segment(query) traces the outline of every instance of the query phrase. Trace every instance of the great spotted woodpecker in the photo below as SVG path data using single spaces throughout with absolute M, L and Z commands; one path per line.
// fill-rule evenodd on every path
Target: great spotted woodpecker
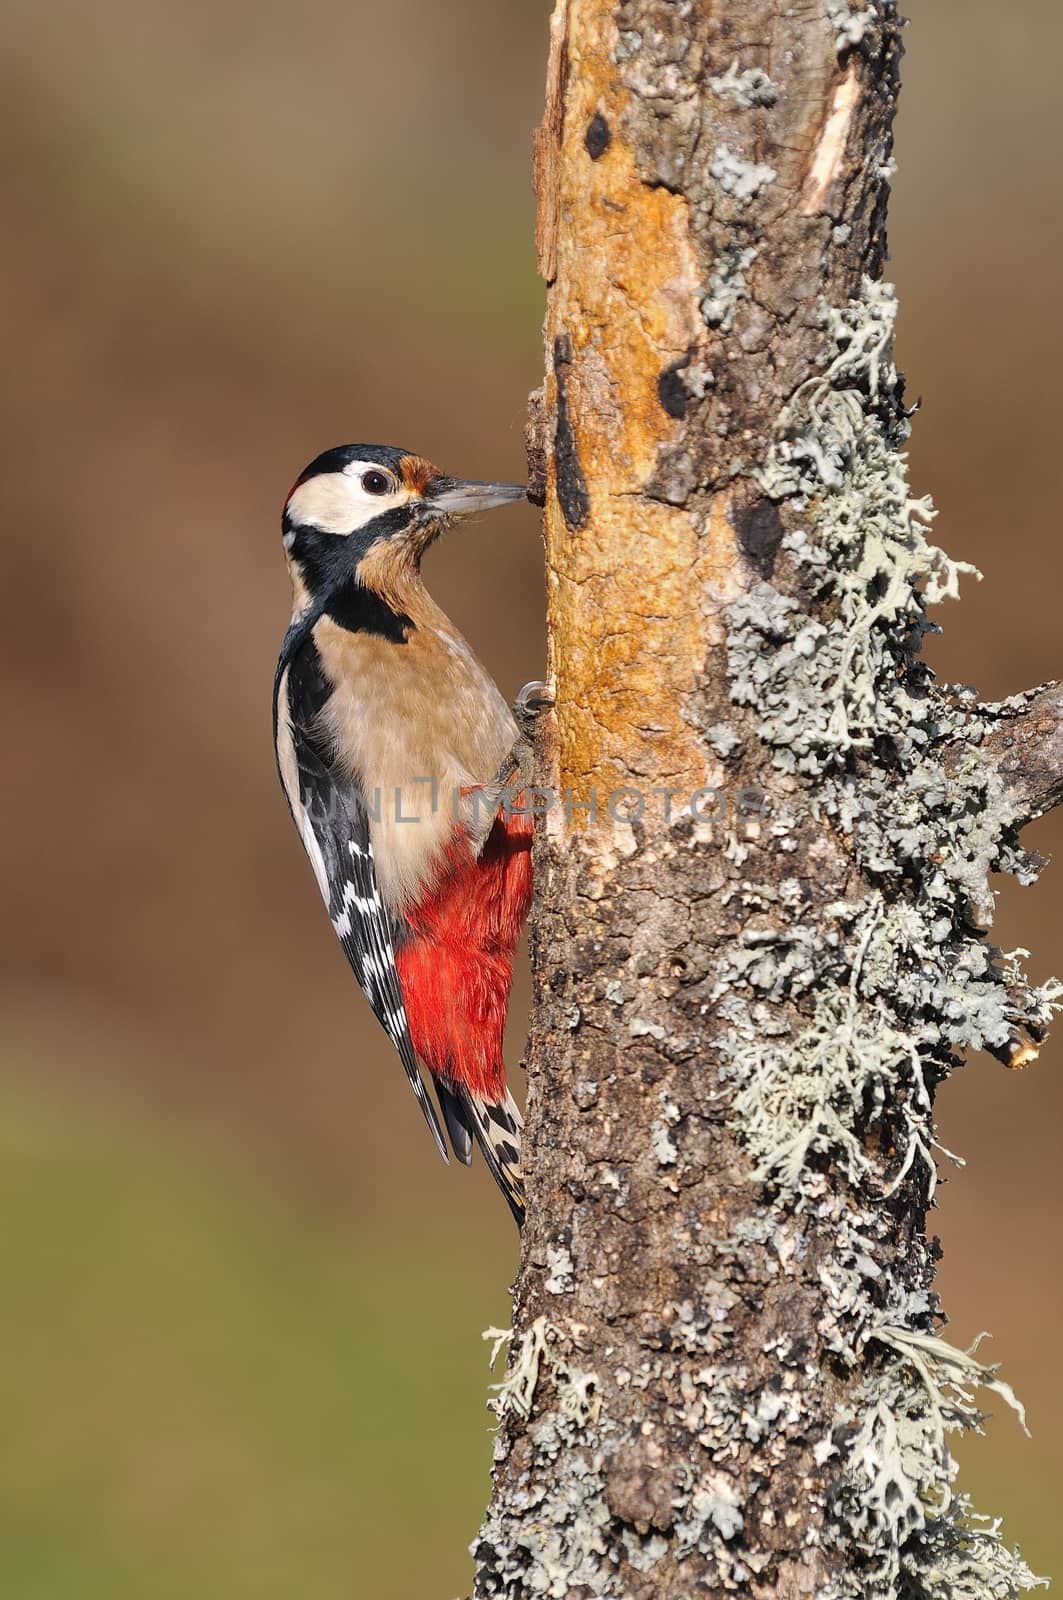
M 417 456 L 389 446 L 349 445 L 325 451 L 304 470 L 287 496 L 281 526 L 293 592 L 293 614 L 280 654 L 274 685 L 274 735 L 279 776 L 334 927 L 356 977 L 395 1047 L 443 1158 L 448 1159 L 443 1133 L 418 1069 L 418 1058 L 430 1071 L 455 1156 L 467 1165 L 476 1140 L 519 1225 L 524 1216 L 519 1112 L 506 1087 L 502 1047 L 515 948 L 531 895 L 531 818 L 520 805 L 522 787 L 530 781 L 534 722 L 550 701 L 541 683 L 527 684 L 511 709 L 462 636 L 430 598 L 420 576 L 421 556 L 451 520 L 525 497 L 519 485 L 455 480 Z

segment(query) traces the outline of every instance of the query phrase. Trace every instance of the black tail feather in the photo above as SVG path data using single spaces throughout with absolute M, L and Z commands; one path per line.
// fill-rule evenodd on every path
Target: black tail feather
M 502 1102 L 490 1102 L 460 1086 L 451 1093 L 461 1097 L 468 1121 L 493 1178 L 504 1196 L 518 1226 L 522 1227 L 525 1217 L 524 1188 L 521 1161 L 522 1118 L 514 1100 L 508 1092 Z
M 463 1165 L 469 1165 L 472 1158 L 472 1143 L 474 1128 L 473 1116 L 462 1094 L 453 1090 L 443 1079 L 432 1077 L 454 1155 Z

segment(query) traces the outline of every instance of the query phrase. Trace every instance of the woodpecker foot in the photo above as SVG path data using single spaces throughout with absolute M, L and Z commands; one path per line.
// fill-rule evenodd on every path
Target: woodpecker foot
M 540 717 L 555 705 L 547 683 L 537 680 L 525 684 L 518 693 L 512 705 L 512 711 L 519 730 L 519 736 L 508 758 L 511 773 L 515 770 L 517 776 L 513 780 L 522 786 L 531 785 L 534 781 L 536 769 L 536 743 Z
M 530 744 L 534 742 L 539 720 L 543 713 L 554 707 L 554 700 L 549 690 L 549 686 L 543 681 L 535 680 L 524 685 L 518 693 L 512 705 L 513 714 L 522 735 Z
M 511 708 L 518 731 L 518 736 L 499 768 L 492 782 L 476 793 L 476 804 L 467 825 L 470 840 L 477 854 L 481 850 L 490 832 L 500 803 L 512 805 L 517 794 L 534 783 L 536 763 L 536 736 L 540 717 L 555 704 L 546 683 L 534 681 L 525 685 L 519 692 Z

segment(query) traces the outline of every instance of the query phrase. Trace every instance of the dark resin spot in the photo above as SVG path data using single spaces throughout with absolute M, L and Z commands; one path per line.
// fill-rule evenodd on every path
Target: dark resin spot
M 600 112 L 596 112 L 587 127 L 584 138 L 585 147 L 592 160 L 598 160 L 608 148 L 612 139 L 612 134 L 608 123 Z
M 567 387 L 567 374 L 571 361 L 571 344 L 567 339 L 558 337 L 554 342 L 554 365 L 557 389 L 556 430 L 554 445 L 557 497 L 568 531 L 576 531 L 585 526 L 590 510 L 589 494 L 579 459 L 568 410 Z
M 659 372 L 657 383 L 658 397 L 661 405 L 668 415 L 680 420 L 685 416 L 690 397 L 681 377 L 682 372 L 688 364 L 688 359 L 684 358 Z
M 783 536 L 783 527 L 777 504 L 767 499 L 760 499 L 738 512 L 736 527 L 737 540 L 740 550 L 758 569 L 764 578 L 770 578 L 773 573 L 776 555 Z

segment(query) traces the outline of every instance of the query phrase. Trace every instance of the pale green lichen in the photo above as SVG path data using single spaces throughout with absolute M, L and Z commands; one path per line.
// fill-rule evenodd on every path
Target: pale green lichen
M 662 1167 L 674 1167 L 678 1160 L 678 1151 L 672 1136 L 670 1125 L 663 1118 L 654 1120 L 651 1129 L 651 1146 L 658 1165 Z
M 633 1017 L 628 1024 L 628 1031 L 632 1037 L 650 1037 L 659 1041 L 663 1041 L 667 1038 L 666 1030 L 658 1024 L 642 1017 Z
M 710 165 L 710 173 L 724 193 L 732 197 L 740 205 L 746 204 L 758 195 L 762 189 L 774 181 L 777 175 L 776 170 L 766 164 L 747 161 L 736 154 L 725 142 L 715 149 Z
M 873 6 L 868 6 L 860 10 L 854 10 L 850 0 L 827 0 L 827 10 L 829 19 L 834 27 L 836 46 L 839 51 L 860 44 L 868 28 L 875 20 L 875 10 Z
M 495 1398 L 488 1405 L 500 1419 L 511 1412 L 524 1419 L 530 1417 L 539 1381 L 545 1369 L 549 1372 L 559 1397 L 558 1408 L 561 1414 L 580 1429 L 597 1421 L 600 1407 L 597 1376 L 576 1366 L 563 1352 L 576 1346 L 575 1336 L 570 1330 L 542 1316 L 534 1320 L 513 1348 L 513 1330 L 490 1327 L 481 1336 L 492 1345 L 488 1365 L 493 1369 L 503 1348 L 511 1347 L 506 1373 L 502 1381 L 492 1386 Z
M 723 760 L 727 760 L 741 748 L 742 740 L 733 727 L 727 723 L 716 723 L 705 730 L 705 739 L 711 749 Z
M 570 1253 L 564 1245 L 548 1247 L 547 1260 L 548 1275 L 544 1283 L 545 1292 L 557 1295 L 572 1293 L 575 1287 L 574 1266 Z
M 773 105 L 778 97 L 778 87 L 761 68 L 739 69 L 738 61 L 734 59 L 725 74 L 709 77 L 709 86 L 719 97 L 728 99 L 743 108 Z
M 716 1475 L 701 1482 L 692 1492 L 684 1507 L 683 1515 L 675 1522 L 676 1533 L 680 1542 L 679 1553 L 703 1547 L 706 1540 L 715 1534 L 725 1541 L 733 1540 L 742 1530 L 744 1522 L 738 1495 L 729 1480 L 722 1475 Z
M 973 1516 L 967 1497 L 954 1494 L 956 1465 L 947 1444 L 948 1432 L 969 1427 L 980 1431 L 983 1417 L 975 1402 L 975 1389 L 988 1388 L 1001 1395 L 1025 1427 L 1024 1413 L 1010 1388 L 975 1357 L 975 1347 L 964 1353 L 931 1335 L 883 1322 L 866 1330 L 866 1341 L 890 1348 L 899 1359 L 884 1371 L 872 1370 L 862 1385 L 847 1421 L 851 1430 L 847 1476 L 833 1508 L 866 1564 L 865 1593 L 969 1600 L 988 1595 L 1004 1600 L 1044 1584 L 1001 1541 L 998 1525 Z M 833 1592 L 847 1600 L 853 1588 L 843 1583 Z
M 709 327 L 725 332 L 730 330 L 738 302 L 747 295 L 746 270 L 756 258 L 757 250 L 754 246 L 731 243 L 721 253 L 715 263 L 700 305 L 703 318 Z
M 814 600 L 830 606 L 830 615 L 806 609 L 765 582 L 755 586 L 731 607 L 729 661 L 733 699 L 758 711 L 757 732 L 773 749 L 778 767 L 815 774 L 837 767 L 848 751 L 869 749 L 873 739 L 888 736 L 908 748 L 929 743 L 935 706 L 913 693 L 886 693 L 900 666 L 911 668 L 911 646 L 925 630 L 925 606 L 958 594 L 959 575 L 976 569 L 952 561 L 924 536 L 934 512 L 929 501 L 911 496 L 901 445 L 909 433 L 905 412 L 888 404 L 897 382 L 889 347 L 896 302 L 891 287 L 867 281 L 860 307 L 824 313 L 834 353 L 822 374 L 799 387 L 780 419 L 777 440 L 756 479 L 767 497 L 812 511 L 809 528 L 795 527 L 783 544 L 801 566 Z
M 642 34 L 636 30 L 622 30 L 618 36 L 614 51 L 614 58 L 618 64 L 631 59 L 639 53 L 642 47 Z
M 647 1356 L 609 1374 L 615 1388 L 667 1393 L 678 1426 L 706 1455 L 678 1472 L 667 1531 L 629 1516 L 609 1472 L 633 1441 L 628 1425 L 599 1410 L 600 1377 L 579 1367 L 579 1330 L 539 1318 L 518 1340 L 494 1409 L 525 1424 L 502 1504 L 493 1505 L 476 1547 L 479 1595 L 617 1598 L 622 1565 L 644 1574 L 664 1562 L 680 1584 L 688 1561 L 703 1589 L 739 1593 L 780 1556 L 760 1534 L 762 1486 L 792 1467 L 795 1440 L 805 1444 L 827 1490 L 810 1483 L 799 1526 L 813 1566 L 825 1548 L 843 1574 L 818 1600 L 1010 1600 L 1041 1582 L 956 1490 L 950 1431 L 981 1426 L 976 1388 L 1015 1400 L 993 1369 L 939 1339 L 927 1241 L 912 1236 L 898 1259 L 896 1191 L 905 1183 L 929 1200 L 936 1180 L 933 1091 L 965 1048 L 1005 1048 L 1021 1030 L 1041 1031 L 1060 1001 L 1059 985 L 1029 985 L 1018 961 L 987 944 L 992 872 L 1034 873 L 1018 845 L 1006 793 L 976 758 L 946 765 L 942 752 L 979 733 L 979 708 L 967 698 L 942 696 L 917 658 L 928 604 L 955 593 L 961 569 L 926 540 L 932 508 L 910 496 L 901 449 L 908 432 L 892 355 L 893 292 L 869 283 L 853 306 L 823 309 L 826 350 L 819 374 L 793 395 L 759 479 L 762 493 L 785 504 L 788 533 L 777 567 L 790 595 L 762 583 L 726 611 L 735 732 L 745 754 L 757 734 L 784 773 L 778 804 L 756 826 L 780 859 L 810 823 L 844 836 L 863 883 L 811 914 L 807 877 L 766 884 L 736 872 L 719 893 L 742 929 L 715 957 L 705 1003 L 726 1031 L 721 1100 L 773 1205 L 737 1219 L 714 1247 L 728 1266 L 691 1301 L 667 1305 L 642 1339 Z M 824 1235 L 830 1243 L 814 1266 L 815 1328 L 782 1329 L 755 1353 L 742 1344 L 743 1310 L 735 1286 L 784 1280 Z M 664 1091 L 650 1146 L 662 1186 L 681 1182 L 687 1141 L 673 1136 L 683 1117 Z M 711 819 L 673 817 L 685 850 L 721 846 Z M 640 1014 L 629 1019 L 630 1037 L 652 1039 L 661 1057 L 681 1058 L 661 1022 Z M 561 1243 L 547 1257 L 547 1292 L 567 1294 L 573 1261 Z M 825 1350 L 842 1398 L 825 1434 L 820 1405 Z M 726 827 L 722 857 L 738 868 L 752 853 L 739 825 Z M 628 1175 L 599 1162 L 596 1181 L 626 1207 Z M 712 722 L 715 755 L 731 754 L 730 723 Z M 576 1103 L 593 1105 L 599 1085 L 576 1079 Z M 500 1460 L 515 1442 L 504 1429 L 496 1443 Z
M 521 1519 L 518 1529 L 496 1525 L 492 1511 L 471 1549 L 483 1581 L 494 1572 L 500 1584 L 487 1592 L 506 1593 L 519 1582 L 521 1593 L 562 1600 L 582 1584 L 599 1595 L 607 1548 L 603 1532 L 612 1518 L 605 1498 L 604 1447 L 611 1430 L 597 1427 L 600 1412 L 599 1379 L 572 1359 L 579 1346 L 576 1331 L 539 1316 L 511 1349 L 506 1377 L 495 1388 L 492 1407 L 501 1420 L 509 1413 L 526 1422 L 531 1416 L 537 1390 L 546 1381 L 552 1388 L 551 1403 L 528 1429 L 532 1466 L 524 1475 L 514 1503 L 536 1513 Z M 514 1344 L 511 1330 L 488 1329 L 483 1336 L 492 1343 L 492 1366 L 504 1346 Z
M 884 1003 L 869 1005 L 859 998 L 858 983 L 864 952 L 876 931 L 877 905 L 867 916 L 865 929 L 857 931 L 858 945 L 847 990 L 824 984 L 808 1026 L 796 1039 L 741 1041 L 734 1045 L 736 1060 L 731 1073 L 739 1086 L 731 1104 L 755 1163 L 754 1180 L 773 1183 L 798 1204 L 822 1186 L 812 1157 L 828 1155 L 854 1183 L 875 1171 L 857 1130 L 882 1118 L 898 1076 L 906 1072 L 917 1107 L 929 1113 L 930 1096 L 926 1081 L 927 1064 L 919 1055 L 919 1034 L 896 1028 Z
M 933 1091 L 964 1049 L 992 1048 L 1004 1053 L 1025 1032 L 1037 1039 L 1059 1005 L 1063 986 L 1029 984 L 1018 962 L 985 942 L 993 911 L 992 872 L 1008 870 L 1028 882 L 1037 869 L 1017 843 L 1014 812 L 992 768 L 978 759 L 979 709 L 968 696 L 942 694 L 917 656 L 929 605 L 956 594 L 964 568 L 926 539 L 933 507 L 909 493 L 903 448 L 909 429 L 891 349 L 896 302 L 890 287 L 866 281 L 858 301 L 822 312 L 827 346 L 820 374 L 797 389 L 779 422 L 776 441 L 757 478 L 763 494 L 788 507 L 789 594 L 759 583 L 728 609 L 730 692 L 779 767 L 801 784 L 776 832 L 780 839 L 803 813 L 845 833 L 869 887 L 860 898 L 826 907 L 822 921 L 760 925 L 718 961 L 718 1010 L 728 1024 L 724 1077 L 732 1086 L 730 1117 L 782 1219 L 810 1207 L 837 1227 L 836 1248 L 820 1275 L 826 1299 L 820 1333 L 839 1361 L 861 1376 L 853 1409 L 838 1417 L 822 1459 L 841 1451 L 842 1476 L 818 1537 L 847 1556 L 834 1600 L 961 1600 L 1015 1596 L 1040 1582 L 952 1489 L 956 1468 L 945 1438 L 950 1429 L 980 1426 L 975 1385 L 1015 1399 L 992 1371 L 935 1336 L 930 1280 L 925 1240 L 913 1241 L 904 1289 L 877 1264 L 890 1245 L 891 1216 L 884 1203 L 903 1182 L 919 1182 L 929 1200 L 936 1180 Z M 847 44 L 858 43 L 869 16 L 837 3 L 830 12 Z M 756 1009 L 787 1002 L 791 1021 L 769 1033 Z M 943 759 L 953 742 L 967 738 L 974 752 L 965 762 Z

